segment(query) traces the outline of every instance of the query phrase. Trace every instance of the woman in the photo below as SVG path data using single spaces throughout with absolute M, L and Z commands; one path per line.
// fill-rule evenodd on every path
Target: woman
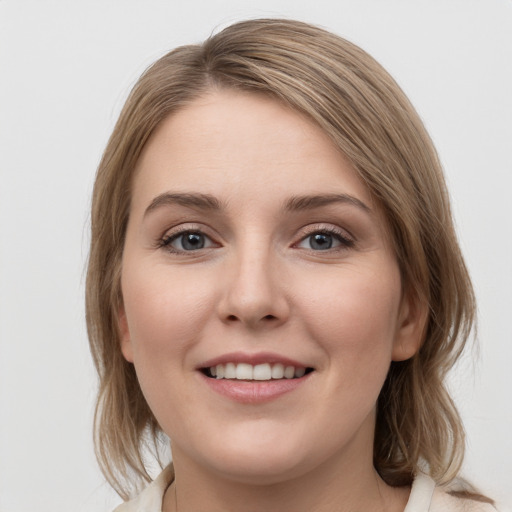
M 143 480 L 149 481 L 144 449 L 158 447 L 165 434 L 170 440 L 174 462 L 135 500 L 119 507 L 118 511 L 342 510 L 494 510 L 485 498 L 453 485 L 463 458 L 464 444 L 461 420 L 442 382 L 460 354 L 472 327 L 475 306 L 471 285 L 455 236 L 441 168 L 431 141 L 413 108 L 390 76 L 365 52 L 337 36 L 297 21 L 257 20 L 235 24 L 200 45 L 179 48 L 157 61 L 139 80 L 124 107 L 99 168 L 93 196 L 91 249 L 87 283 L 87 313 L 91 349 L 101 379 L 96 421 L 98 459 L 108 480 L 125 500 L 132 497 Z

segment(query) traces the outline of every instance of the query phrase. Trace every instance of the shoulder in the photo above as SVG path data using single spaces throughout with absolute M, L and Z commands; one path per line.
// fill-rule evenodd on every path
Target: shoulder
M 497 512 L 497 509 L 491 504 L 474 499 L 458 497 L 452 495 L 446 490 L 441 487 L 435 489 L 434 494 L 433 492 L 431 507 L 429 512 Z
M 166 490 L 174 478 L 174 474 L 172 464 L 162 471 L 162 473 L 135 498 L 118 506 L 113 512 L 162 512 L 162 502 Z
M 493 505 L 473 499 L 458 497 L 451 494 L 452 492 L 464 490 L 464 486 L 458 486 L 457 482 L 453 483 L 449 486 L 436 486 L 435 482 L 428 476 L 423 474 L 419 474 L 415 478 L 408 503 L 404 512 L 496 512 L 496 508 Z

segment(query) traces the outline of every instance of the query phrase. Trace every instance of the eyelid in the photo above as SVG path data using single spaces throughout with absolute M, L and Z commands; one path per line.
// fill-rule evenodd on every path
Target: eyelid
M 155 247 L 167 250 L 172 253 L 177 254 L 198 252 L 202 250 L 206 250 L 223 245 L 217 241 L 215 236 L 210 235 L 211 229 L 207 226 L 191 222 L 185 223 L 166 229 L 163 235 L 156 240 Z M 348 230 L 332 224 L 326 223 L 315 223 L 300 228 L 296 240 L 292 245 L 293 248 L 301 248 L 297 246 L 314 233 L 322 233 L 332 235 L 340 242 L 340 246 L 335 247 L 324 251 L 317 251 L 310 249 L 313 252 L 325 252 L 348 249 L 354 246 L 357 240 Z M 187 233 L 198 233 L 206 237 L 210 241 L 212 245 L 192 251 L 169 248 L 170 244 L 180 236 Z
M 307 226 L 301 229 L 300 238 L 292 246 L 298 249 L 298 245 L 304 241 L 310 236 L 317 233 L 322 233 L 332 235 L 341 242 L 341 248 L 338 247 L 327 250 L 324 252 L 347 249 L 354 246 L 356 242 L 356 238 L 347 230 L 335 225 L 329 224 L 316 223 Z M 310 250 L 314 252 L 323 252 L 321 251 L 314 251 Z
M 166 230 L 163 235 L 158 238 L 155 244 L 157 248 L 161 248 L 173 254 L 180 254 L 197 252 L 210 249 L 214 247 L 219 247 L 220 245 L 208 231 L 205 227 L 194 223 L 184 223 Z M 187 233 L 194 233 L 201 234 L 211 242 L 210 246 L 191 251 L 176 249 L 170 246 L 171 243 L 182 235 Z

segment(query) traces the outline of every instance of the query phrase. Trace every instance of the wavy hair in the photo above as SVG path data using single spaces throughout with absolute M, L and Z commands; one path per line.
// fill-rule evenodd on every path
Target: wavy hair
M 107 480 L 127 500 L 144 480 L 149 481 L 145 448 L 157 447 L 160 429 L 142 394 L 133 366 L 121 354 L 117 315 L 122 301 L 120 282 L 122 254 L 130 208 L 132 178 L 139 155 L 160 122 L 213 88 L 235 89 L 267 95 L 301 113 L 322 128 L 351 163 L 385 213 L 390 228 L 405 290 L 430 306 L 421 350 L 410 360 L 392 363 L 378 401 L 373 464 L 385 482 L 394 486 L 410 484 L 418 467 L 426 462 L 430 475 L 438 482 L 449 481 L 459 472 L 464 452 L 464 432 L 458 412 L 444 384 L 446 374 L 459 357 L 470 334 L 475 316 L 475 301 L 471 283 L 456 239 L 443 172 L 433 144 L 414 108 L 394 80 L 374 59 L 356 45 L 319 28 L 298 21 L 263 19 L 235 23 L 200 44 L 179 47 L 156 61 L 141 77 L 129 95 L 99 165 L 92 198 L 91 243 L 86 286 L 86 315 L 91 350 L 100 381 L 95 416 L 95 444 L 98 461 Z

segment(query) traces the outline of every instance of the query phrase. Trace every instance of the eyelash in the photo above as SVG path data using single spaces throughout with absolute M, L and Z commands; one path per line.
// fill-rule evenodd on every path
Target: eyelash
M 355 240 L 343 230 L 332 227 L 311 226 L 306 234 L 300 238 L 300 240 L 291 246 L 296 248 L 313 235 L 326 235 L 331 236 L 339 242 L 341 246 L 322 250 L 315 250 L 311 248 L 304 248 L 313 253 L 325 252 L 342 251 L 355 247 Z M 176 249 L 171 246 L 172 243 L 184 235 L 191 234 L 201 235 L 213 245 L 215 244 L 210 237 L 199 228 L 187 227 L 172 233 L 164 235 L 158 242 L 157 246 L 164 249 L 173 254 L 180 254 L 197 252 L 203 249 L 208 249 L 212 247 L 204 247 L 194 250 L 186 250 Z
M 190 253 L 198 251 L 204 248 L 200 248 L 195 250 L 184 250 L 176 249 L 171 246 L 172 243 L 177 240 L 184 235 L 191 234 L 201 235 L 210 241 L 213 245 L 215 244 L 210 237 L 206 234 L 201 229 L 192 227 L 187 227 L 163 236 L 158 242 L 158 247 L 165 249 L 171 253 L 176 254 Z
M 314 235 L 327 235 L 331 236 L 339 242 L 341 246 L 323 250 L 305 249 L 315 253 L 322 252 L 342 251 L 355 247 L 355 239 L 348 235 L 346 231 L 334 227 L 310 226 L 308 230 L 307 234 L 301 238 L 298 242 L 293 245 L 297 247 L 298 245 Z

